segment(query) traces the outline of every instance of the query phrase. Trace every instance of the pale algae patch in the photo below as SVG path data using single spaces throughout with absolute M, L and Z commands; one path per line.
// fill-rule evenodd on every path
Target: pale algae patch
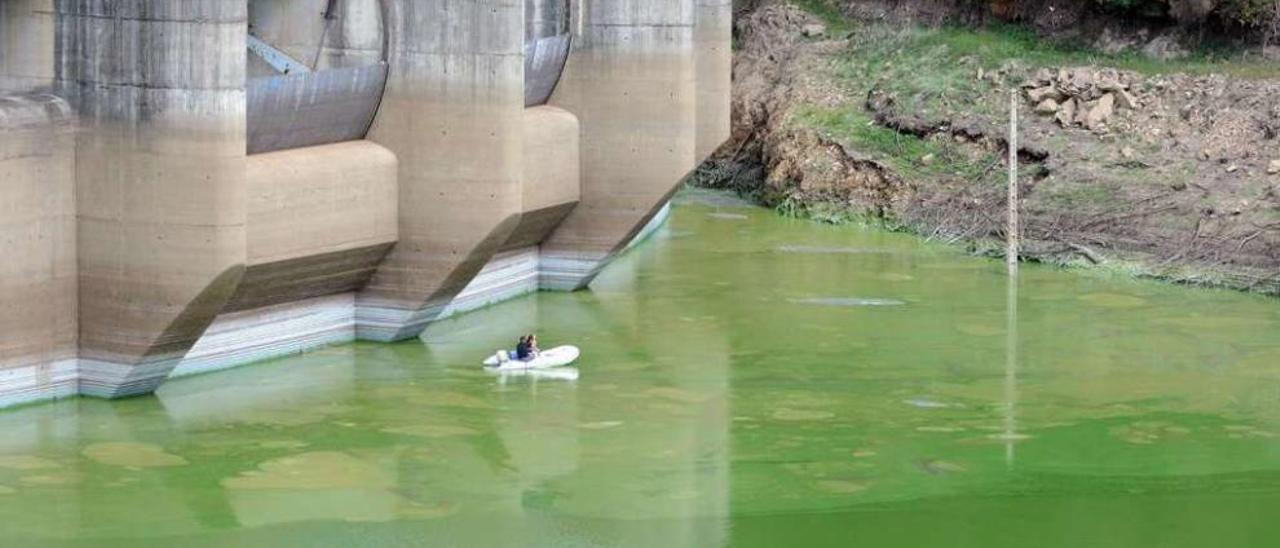
M 993 337 L 1006 334 L 1005 328 L 999 326 L 982 324 L 971 324 L 964 323 L 956 325 L 956 330 L 965 335 L 976 337 Z
M 940 409 L 954 407 L 959 405 L 941 402 L 931 398 L 910 398 L 912 399 L 903 400 L 903 403 L 910 406 L 923 409 Z
M 220 483 L 229 493 L 228 499 L 240 524 L 244 526 L 257 526 L 280 523 L 338 520 L 350 522 L 385 522 L 403 519 L 424 519 L 447 516 L 456 510 L 449 504 L 428 505 L 407 499 L 393 490 L 397 484 L 393 475 L 374 462 L 336 451 L 316 451 L 265 461 L 255 470 L 246 471 L 235 477 L 223 479 Z
M 347 488 L 358 489 L 391 487 L 393 482 L 389 476 L 376 466 L 345 453 L 333 451 L 307 452 L 306 453 L 270 460 L 261 464 L 258 469 L 244 472 L 238 476 L 222 480 L 221 484 L 227 489 L 244 490 L 279 489 L 297 490 L 314 489 L 338 489 Z
M 832 297 L 818 297 L 816 298 L 797 298 L 789 299 L 789 303 L 800 305 L 822 306 L 831 307 L 894 307 L 906 305 L 907 303 L 901 300 L 880 298 Z
M 777 247 L 777 250 L 784 253 L 809 254 L 830 254 L 841 255 L 839 254 L 854 255 L 872 254 L 879 255 L 890 254 L 890 251 L 882 249 L 850 247 L 818 246 L 796 245 L 785 245 Z
M 0 455 L 0 468 L 15 470 L 25 471 L 56 468 L 60 466 L 58 463 L 52 460 L 32 455 Z
M 878 275 L 875 277 L 883 281 L 894 282 L 906 282 L 915 280 L 915 277 L 911 275 L 899 273 L 883 273 Z
M 466 394 L 455 392 L 424 392 L 409 398 L 411 402 L 429 406 L 458 408 L 475 410 L 490 409 L 495 408 L 492 404 L 480 398 Z
M 1143 306 L 1147 304 L 1147 300 L 1135 296 L 1116 293 L 1104 293 L 1092 293 L 1078 297 L 1078 300 L 1094 306 L 1106 308 L 1135 308 Z
M 472 436 L 480 434 L 477 430 L 463 426 L 443 424 L 417 424 L 395 427 L 391 427 L 380 429 L 384 433 L 410 436 L 426 438 L 443 438 L 459 436 Z
M 674 387 L 653 387 L 642 392 L 645 396 L 664 399 L 672 402 L 693 404 L 702 403 L 712 399 L 713 395 L 695 392 Z
M 236 419 L 246 424 L 255 424 L 286 427 L 299 426 L 323 422 L 336 415 L 342 415 L 352 411 L 350 406 L 338 404 L 278 407 L 255 409 Z
M 842 480 L 831 480 L 819 480 L 814 483 L 820 490 L 831 493 L 845 495 L 855 494 L 864 491 L 869 487 L 866 484 L 852 481 Z
M 105 442 L 88 445 L 81 453 L 85 456 L 99 463 L 114 466 L 147 468 L 152 467 L 159 467 L 180 466 L 188 464 L 187 460 L 179 456 L 167 452 L 157 445 L 135 442 Z
M 306 442 L 298 440 L 270 440 L 259 443 L 259 447 L 266 449 L 288 449 L 293 450 L 308 447 L 310 444 Z
M 20 478 L 19 482 L 25 485 L 43 487 L 57 487 L 77 485 L 84 481 L 84 476 L 77 472 L 68 472 L 66 473 L 29 475 Z
M 1257 318 L 1233 316 L 1222 316 L 1195 314 L 1186 316 L 1158 318 L 1152 321 L 1157 324 L 1174 326 L 1201 331 L 1227 331 L 1241 329 L 1266 329 L 1271 327 L 1273 322 L 1263 318 Z
M 773 419 L 784 421 L 819 421 L 831 419 L 835 417 L 835 413 L 829 411 L 796 409 L 788 408 L 779 408 L 772 415 Z
M 960 463 L 937 459 L 923 459 L 917 462 L 917 469 L 925 473 L 932 475 L 944 475 L 965 472 L 969 469 Z

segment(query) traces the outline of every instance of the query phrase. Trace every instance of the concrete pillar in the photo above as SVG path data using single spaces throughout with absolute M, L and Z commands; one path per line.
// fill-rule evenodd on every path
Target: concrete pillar
M 695 157 L 698 162 L 704 161 L 729 138 L 731 130 L 732 42 L 732 0 L 696 0 L 695 61 L 697 80 L 697 140 Z
M 78 214 L 80 393 L 111 398 L 151 392 L 163 381 L 233 294 L 244 268 L 246 256 L 245 127 L 246 0 L 150 0 L 144 1 L 56 0 L 59 32 L 57 71 L 59 89 L 79 110 L 81 122 L 76 165 Z
M 54 74 L 54 56 L 55 30 L 52 0 L 0 0 L 0 92 L 18 92 L 47 91 L 52 85 Z
M 399 160 L 399 243 L 358 298 L 357 331 L 362 339 L 389 341 L 414 337 L 455 297 L 492 257 L 519 223 L 522 204 L 521 181 L 524 4 L 522 0 L 457 1 L 453 0 L 386 0 L 390 46 L 390 68 L 386 94 L 368 138 L 392 150 Z
M 0 407 L 76 393 L 76 284 L 74 168 L 74 121 L 67 103 L 51 95 L 0 96 Z
M 695 163 L 697 105 L 694 46 L 694 0 L 579 0 L 574 7 L 573 50 L 564 75 L 550 103 L 576 115 L 582 124 L 582 202 L 543 245 L 543 288 L 562 290 L 583 289 L 663 205 Z

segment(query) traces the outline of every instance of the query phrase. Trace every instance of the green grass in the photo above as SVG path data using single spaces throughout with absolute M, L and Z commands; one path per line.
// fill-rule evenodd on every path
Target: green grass
M 974 158 L 948 138 L 928 139 L 902 134 L 874 123 L 859 104 L 836 107 L 824 107 L 805 105 L 793 111 L 791 121 L 814 129 L 827 138 L 838 141 L 883 163 L 905 178 L 920 178 L 929 176 L 960 177 L 972 180 L 983 180 L 991 172 L 990 166 L 998 160 L 993 154 L 987 154 Z
M 857 27 L 843 16 L 838 8 L 823 0 L 791 0 L 794 4 L 820 19 L 827 25 L 829 34 L 836 35 L 844 34 Z
M 1280 78 L 1280 63 L 1242 56 L 1241 52 L 1219 47 L 1206 47 L 1184 59 L 1164 61 L 1147 57 L 1138 52 L 1112 54 L 1041 38 L 1025 26 L 1007 24 L 982 27 L 901 28 L 884 25 L 859 23 L 847 19 L 827 0 L 792 0 L 793 4 L 807 11 L 825 22 L 833 34 L 855 31 L 851 55 L 865 64 L 880 65 L 891 61 L 896 66 L 919 66 L 931 68 L 934 72 L 891 71 L 936 83 L 952 80 L 960 72 L 972 77 L 978 67 L 994 70 L 1011 64 L 1026 67 L 1053 67 L 1067 65 L 1092 65 L 1105 66 L 1152 75 L 1183 73 L 1199 75 L 1218 73 L 1249 79 Z M 931 86 L 924 86 L 920 89 L 927 92 Z
M 1280 63 L 1242 58 L 1238 52 L 1222 49 L 1206 48 L 1183 59 L 1166 61 L 1151 58 L 1136 52 L 1109 54 L 1094 50 L 1044 40 L 1027 28 L 1013 25 L 995 25 L 980 29 L 948 27 L 933 30 L 917 29 L 906 34 L 917 34 L 921 48 L 945 46 L 954 58 L 970 56 L 982 60 L 987 68 L 995 68 L 1010 60 L 1017 60 L 1024 64 L 1034 66 L 1085 65 L 1107 66 L 1149 75 L 1180 73 L 1199 74 L 1222 73 L 1245 78 L 1269 78 L 1280 77 Z

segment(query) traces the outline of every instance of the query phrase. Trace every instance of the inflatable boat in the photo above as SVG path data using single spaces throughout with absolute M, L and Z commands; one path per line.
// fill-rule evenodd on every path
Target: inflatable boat
M 548 369 L 570 365 L 578 359 L 580 352 L 576 346 L 561 346 L 540 352 L 536 357 L 530 360 L 520 360 L 512 359 L 509 351 L 498 351 L 495 355 L 491 356 L 483 362 L 484 366 L 504 371 L 515 370 Z

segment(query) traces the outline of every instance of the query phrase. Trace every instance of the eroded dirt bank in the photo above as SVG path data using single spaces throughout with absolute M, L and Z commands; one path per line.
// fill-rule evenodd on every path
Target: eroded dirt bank
M 1062 49 L 1010 30 L 929 29 L 822 19 L 792 4 L 772 3 L 741 13 L 736 24 L 734 139 L 693 178 L 700 185 L 737 190 L 785 213 L 834 222 L 866 220 L 971 247 L 977 253 L 998 253 L 1003 226 L 1007 108 L 1010 90 L 1017 90 L 1021 113 L 1022 202 L 1027 259 L 1109 268 L 1137 275 L 1280 294 L 1280 65 L 1197 60 L 1159 61 Z

